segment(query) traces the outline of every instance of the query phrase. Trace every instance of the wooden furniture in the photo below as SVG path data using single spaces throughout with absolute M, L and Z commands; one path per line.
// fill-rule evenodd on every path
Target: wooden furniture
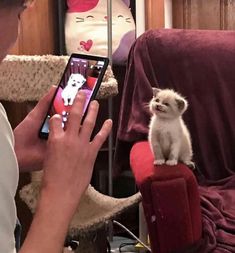
M 235 6 L 235 0 L 209 0 L 205 1 L 201 0 L 172 0 L 173 14 L 173 27 L 176 28 L 200 29 L 225 30 L 233 30 L 235 27 L 235 20 L 234 16 Z
M 146 24 L 145 26 L 146 30 L 158 28 L 164 28 L 164 0 L 146 0 L 145 3 L 146 4 L 145 8 Z
M 14 47 L 10 53 L 12 54 L 29 55 L 33 55 L 54 54 L 58 51 L 57 47 L 58 43 L 57 28 L 57 11 L 58 5 L 57 1 L 45 0 L 39 0 L 41 1 L 36 1 L 27 9 L 24 12 L 21 16 L 20 23 L 20 33 L 17 41 Z
M 172 28 L 199 29 L 224 30 L 233 30 L 235 27 L 235 20 L 234 16 L 235 6 L 235 0 L 209 0 L 205 1 L 201 0 L 146 0 L 146 30 L 157 28 L 165 28 L 165 11 L 166 5 L 170 3 L 172 6 Z

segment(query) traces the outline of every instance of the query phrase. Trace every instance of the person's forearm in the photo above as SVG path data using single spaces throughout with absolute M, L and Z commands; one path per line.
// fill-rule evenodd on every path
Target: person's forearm
M 72 215 L 66 207 L 66 201 L 62 201 L 53 197 L 48 196 L 47 192 L 42 190 L 41 196 L 38 205 L 33 221 L 23 245 L 19 253 L 46 253 L 44 252 L 53 253 L 61 253 L 63 248 L 64 242 L 67 232 L 70 220 Z

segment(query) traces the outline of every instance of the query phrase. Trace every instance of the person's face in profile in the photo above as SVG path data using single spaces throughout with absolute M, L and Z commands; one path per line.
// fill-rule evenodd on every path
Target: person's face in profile
M 7 54 L 10 48 L 13 46 L 17 39 L 19 31 L 19 24 L 20 16 L 25 8 L 24 6 L 15 5 L 8 7 L 3 7 L 0 3 L 0 54 L 0 63 Z

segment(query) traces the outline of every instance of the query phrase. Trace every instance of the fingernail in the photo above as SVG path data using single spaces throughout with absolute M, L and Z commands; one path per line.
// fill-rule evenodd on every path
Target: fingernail
M 97 100 L 95 100 L 91 101 L 91 103 L 92 105 L 99 106 L 99 104 Z
M 111 119 L 107 119 L 106 122 L 106 124 L 111 126 L 112 128 L 113 122 Z

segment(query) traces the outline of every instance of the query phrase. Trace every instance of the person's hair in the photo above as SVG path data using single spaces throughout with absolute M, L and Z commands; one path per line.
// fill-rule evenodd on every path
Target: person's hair
M 0 0 L 0 6 L 3 7 L 8 7 L 23 5 L 27 3 L 27 0 Z

